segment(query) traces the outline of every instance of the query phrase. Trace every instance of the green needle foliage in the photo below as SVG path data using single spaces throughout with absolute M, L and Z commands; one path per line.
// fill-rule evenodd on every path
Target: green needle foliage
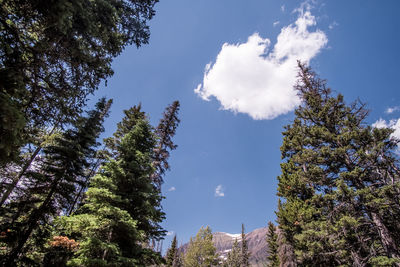
M 166 256 L 166 266 L 170 267 L 174 267 L 178 265 L 179 260 L 179 256 L 177 239 L 176 235 L 175 235 L 172 241 L 171 246 L 168 250 Z
M 145 114 L 139 106 L 125 111 L 125 118 L 118 124 L 118 128 L 113 137 L 107 140 L 111 157 L 102 165 L 99 173 L 92 178 L 84 203 L 73 216 L 61 218 L 66 234 L 80 242 L 78 250 L 68 263 L 73 266 L 147 266 L 162 263 L 161 254 L 152 250 L 148 245 L 150 240 L 158 240 L 164 236 L 165 232 L 159 224 L 165 217 L 160 204 L 162 197 L 156 186 L 150 178 L 155 170 L 152 163 L 154 149 L 157 144 L 157 138 Z
M 89 112 L 87 117 L 82 117 L 76 121 L 74 127 L 67 130 L 55 139 L 52 145 L 45 147 L 43 153 L 43 162 L 34 170 L 30 171 L 29 176 L 30 180 L 25 184 L 28 188 L 23 195 L 14 202 L 9 203 L 2 211 L 3 215 L 8 208 L 10 216 L 4 216 L 1 225 L 2 231 L 9 231 L 9 236 L 6 240 L 8 254 L 4 258 L 4 264 L 7 266 L 13 266 L 15 262 L 20 260 L 20 256 L 26 258 L 28 250 L 33 248 L 29 245 L 36 245 L 29 240 L 37 238 L 41 243 L 46 237 L 43 229 L 48 228 L 50 221 L 57 215 L 67 208 L 69 203 L 74 195 L 76 189 L 95 155 L 95 148 L 98 144 L 96 140 L 103 129 L 102 124 L 104 119 L 108 112 L 111 102 L 101 99 L 97 104 L 95 110 Z M 23 210 L 18 210 L 19 207 L 23 207 Z
M 245 229 L 244 224 L 242 224 L 241 239 L 241 265 L 242 267 L 246 267 L 250 266 L 249 257 L 250 259 L 250 253 L 248 250 L 248 246 L 245 233 Z
M 285 162 L 281 164 L 282 174 L 278 178 L 278 195 L 283 201 L 279 203 L 278 216 L 279 228 L 282 232 L 281 242 L 286 248 L 287 255 L 280 258 L 281 264 L 289 265 L 288 259 L 293 260 L 290 251 L 295 252 L 295 265 L 304 266 L 366 266 L 370 264 L 384 266 L 398 265 L 400 259 L 399 242 L 400 225 L 395 218 L 400 218 L 400 177 L 398 156 L 394 153 L 399 141 L 391 137 L 393 130 L 385 128 L 378 129 L 370 126 L 364 122 L 367 115 L 364 105 L 357 102 L 349 105 L 345 103 L 342 95 L 333 95 L 324 80 L 320 79 L 307 67 L 299 62 L 299 80 L 296 88 L 303 104 L 295 110 L 295 118 L 293 123 L 285 128 L 283 144 L 281 148 L 283 158 Z
M 237 243 L 237 239 L 235 239 L 231 251 L 228 253 L 227 258 L 223 265 L 225 267 L 239 267 L 243 266 L 241 264 L 242 261 L 241 256 L 241 246 L 240 248 L 238 241 Z
M 0 0 L 0 7 L 0 166 L 18 158 L 19 148 L 31 141 L 32 130 L 38 127 L 67 123 L 78 117 L 86 100 L 86 96 L 98 88 L 99 83 L 113 74 L 111 67 L 112 60 L 121 53 L 125 46 L 133 44 L 138 47 L 149 42 L 149 29 L 147 22 L 155 15 L 154 6 L 158 0 L 52 0 L 48 1 L 34 0 Z
M 278 254 L 278 238 L 276 226 L 271 222 L 269 222 L 268 225 L 267 239 L 268 249 L 268 258 L 267 256 L 268 262 L 268 266 L 271 267 L 279 267 L 280 265 Z

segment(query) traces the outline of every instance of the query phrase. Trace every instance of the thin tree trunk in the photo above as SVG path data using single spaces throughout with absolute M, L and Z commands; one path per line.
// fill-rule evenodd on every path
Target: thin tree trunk
M 101 160 L 99 158 L 93 167 L 90 172 L 85 178 L 85 180 L 84 185 L 81 186 L 79 190 L 79 191 L 75 197 L 73 202 L 67 214 L 68 216 L 71 215 L 74 210 L 76 205 L 81 197 L 82 194 L 84 189 L 87 187 L 89 180 L 94 174 L 100 165 L 101 164 Z
M 20 180 L 27 170 L 31 165 L 33 161 L 36 157 L 42 148 L 41 146 L 38 146 L 35 150 L 28 162 L 24 165 L 22 169 L 17 176 L 8 187 L 6 191 L 2 196 L 0 202 L 0 207 L 3 206 L 3 205 L 10 195 L 17 185 Z
M 371 215 L 373 222 L 378 230 L 379 235 L 384 249 L 386 252 L 387 256 L 393 258 L 400 259 L 400 257 L 398 249 L 394 240 L 391 235 L 389 231 L 383 222 L 379 214 L 375 213 L 376 212 L 371 212 Z M 400 264 L 396 264 L 396 266 L 400 266 Z
M 16 187 L 18 183 L 23 176 L 31 165 L 34 160 L 41 150 L 42 148 L 43 147 L 39 144 L 32 155 L 31 156 L 28 162 L 26 163 L 25 164 L 22 169 L 19 173 L 18 175 L 12 182 L 9 186 L 6 191 L 2 196 L 0 202 L 0 207 L 3 206 L 3 205 L 8 198 L 12 192 Z M 57 122 L 53 127 L 49 134 L 49 135 L 53 134 L 53 133 L 58 126 L 59 122 Z
M 358 253 L 354 251 L 351 251 L 351 258 L 353 261 L 353 262 L 352 266 L 355 267 L 363 267 L 367 265 L 364 263 L 363 263 L 362 259 Z
M 18 257 L 31 234 L 36 227 L 38 221 L 45 211 L 48 206 L 51 202 L 57 186 L 62 176 L 61 177 L 53 181 L 50 191 L 43 202 L 38 209 L 34 210 L 29 217 L 27 224 L 28 226 L 26 230 L 22 232 L 18 239 L 16 247 L 12 249 L 9 255 L 5 266 L 15 266 L 15 261 Z
M 113 230 L 111 229 L 108 235 L 108 237 L 107 241 L 110 242 L 112 237 Z M 105 260 L 108 252 L 108 249 L 105 249 L 103 253 L 102 260 Z

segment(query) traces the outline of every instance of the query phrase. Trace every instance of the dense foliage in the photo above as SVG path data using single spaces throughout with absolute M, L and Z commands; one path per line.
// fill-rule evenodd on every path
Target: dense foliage
M 37 128 L 55 125 L 59 126 L 72 121 L 79 115 L 86 100 L 86 96 L 96 90 L 100 82 L 112 75 L 111 63 L 113 58 L 120 54 L 126 45 L 134 44 L 139 47 L 149 41 L 149 29 L 146 22 L 154 16 L 154 4 L 159 0 L 118 0 L 114 1 L 94 0 L 54 0 L 50 1 L 30 0 L 1 0 L 0 6 L 0 165 L 19 160 L 19 149 L 30 143 L 39 145 L 34 139 Z
M 279 203 L 278 217 L 279 229 L 283 232 L 279 242 L 282 247 L 280 262 L 287 266 L 333 266 L 344 265 L 363 266 L 372 265 L 387 266 L 400 264 L 399 236 L 400 226 L 396 218 L 400 218 L 400 177 L 398 156 L 394 153 L 399 142 L 391 136 L 392 130 L 385 128 L 374 128 L 365 123 L 367 112 L 362 104 L 357 102 L 349 105 L 345 103 L 342 95 L 333 95 L 324 80 L 319 79 L 309 68 L 299 63 L 299 80 L 296 88 L 303 104 L 295 110 L 295 118 L 293 123 L 285 128 L 283 144 L 281 148 L 285 162 L 281 165 L 282 173 L 279 178 L 278 195 L 284 201 Z
M 203 267 L 214 266 L 218 264 L 218 258 L 216 253 L 216 249 L 212 241 L 213 237 L 211 229 L 208 225 L 207 227 L 201 227 L 195 237 L 190 239 L 189 245 L 185 254 L 184 259 L 184 266 L 191 267 Z

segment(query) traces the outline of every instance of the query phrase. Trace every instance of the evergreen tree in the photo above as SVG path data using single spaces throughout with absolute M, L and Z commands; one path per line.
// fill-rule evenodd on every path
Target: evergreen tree
M 168 160 L 170 152 L 169 151 L 176 149 L 177 145 L 173 144 L 172 138 L 175 134 L 177 128 L 180 121 L 178 115 L 180 104 L 178 101 L 174 101 L 171 105 L 167 107 L 159 124 L 156 130 L 156 134 L 158 137 L 158 144 L 155 152 L 153 164 L 156 170 L 152 176 L 152 179 L 159 189 L 160 191 L 163 181 L 162 177 L 169 168 Z
M 267 239 L 268 249 L 268 258 L 267 256 L 268 262 L 268 266 L 271 267 L 279 267 L 280 265 L 278 254 L 278 245 L 277 241 L 278 237 L 277 232 L 275 225 L 271 222 L 269 222 L 268 225 Z
M 243 266 L 241 264 L 242 261 L 241 256 L 241 247 L 240 247 L 238 242 L 236 238 L 233 244 L 231 251 L 228 253 L 227 258 L 223 265 L 227 267 L 239 267 Z
M 278 266 L 283 267 L 295 267 L 297 266 L 297 262 L 295 254 L 294 249 L 291 243 L 288 242 L 283 232 L 278 227 L 277 229 L 277 233 L 278 253 L 278 258 L 280 265 Z
M 37 0 L 5 0 L 1 2 L 0 15 L 0 97 L 0 166 L 18 158 L 20 148 L 31 141 L 31 130 L 46 126 L 67 123 L 78 117 L 86 100 L 86 96 L 98 88 L 100 81 L 109 78 L 113 72 L 111 68 L 112 59 L 120 54 L 126 45 L 134 44 L 138 47 L 148 42 L 149 30 L 147 23 L 155 14 L 154 5 L 159 0 L 122 0 L 110 1 L 96 0 L 92 1 L 60 0 L 50 2 Z
M 146 245 L 150 239 L 158 240 L 166 234 L 159 224 L 165 217 L 160 204 L 162 197 L 150 177 L 155 170 L 152 164 L 154 149 L 157 143 L 156 138 L 145 114 L 138 106 L 125 111 L 125 115 L 113 137 L 106 140 L 113 156 L 103 163 L 99 173 L 91 179 L 84 203 L 75 214 L 67 218 L 60 219 L 68 236 L 80 242 L 79 249 L 68 263 L 74 266 L 113 266 L 117 265 L 128 266 L 147 266 L 161 263 L 162 259 L 160 253 L 154 251 Z
M 48 222 L 65 208 L 84 174 L 85 169 L 90 166 L 90 161 L 93 157 L 95 152 L 94 148 L 98 145 L 96 140 L 103 128 L 102 123 L 104 119 L 104 115 L 108 113 L 109 106 L 105 99 L 101 99 L 96 105 L 96 109 L 88 113 L 88 117 L 83 117 L 76 122 L 75 127 L 67 130 L 59 137 L 55 140 L 54 145 L 45 146 L 43 163 L 37 170 L 30 173 L 32 185 L 29 194 L 17 202 L 23 203 L 27 201 L 33 203 L 24 213 L 18 213 L 3 221 L 1 225 L 2 229 L 8 229 L 15 235 L 8 240 L 9 252 L 4 261 L 6 266 L 12 266 L 27 249 L 26 245 L 32 234 L 35 238 L 35 230 L 40 231 L 48 226 Z M 38 238 L 43 241 L 46 236 L 42 236 Z M 8 206 L 14 206 L 13 202 Z
M 248 247 L 246 238 L 244 224 L 242 224 L 241 237 L 241 265 L 242 267 L 246 267 L 250 266 L 249 257 L 250 259 L 250 252 L 248 251 Z
M 216 253 L 216 249 L 212 241 L 213 236 L 211 230 L 211 229 L 208 225 L 206 228 L 202 227 L 200 229 L 196 235 L 196 237 L 190 239 L 190 242 L 184 257 L 184 266 L 189 267 L 205 267 L 214 266 L 218 264 L 218 258 Z
M 292 125 L 286 127 L 282 148 L 282 157 L 287 160 L 281 165 L 282 174 L 278 179 L 278 195 L 286 200 L 279 205 L 278 216 L 279 227 L 282 231 L 282 240 L 295 252 L 297 264 L 326 266 L 345 265 L 365 266 L 369 264 L 390 266 L 400 261 L 398 234 L 400 225 L 392 219 L 400 216 L 399 199 L 400 178 L 398 170 L 398 157 L 393 153 L 399 141 L 391 137 L 392 129 L 376 129 L 364 123 L 367 113 L 363 105 L 358 102 L 349 105 L 345 103 L 342 95 L 333 96 L 325 81 L 320 79 L 307 67 L 299 62 L 299 80 L 296 87 L 303 104 L 295 110 L 296 117 Z
M 166 256 L 166 265 L 169 267 L 175 266 L 176 264 L 175 265 L 173 264 L 177 262 L 177 257 L 179 257 L 178 252 L 178 246 L 177 239 L 176 235 L 175 235 L 172 241 L 171 246 L 168 250 Z

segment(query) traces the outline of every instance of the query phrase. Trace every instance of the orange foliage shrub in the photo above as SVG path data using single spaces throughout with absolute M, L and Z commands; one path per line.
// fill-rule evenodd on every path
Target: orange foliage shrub
M 54 236 L 53 239 L 54 240 L 50 242 L 50 246 L 55 247 L 62 248 L 72 251 L 77 249 L 79 245 L 79 242 L 77 242 L 73 239 L 69 239 L 68 237 L 64 236 Z

